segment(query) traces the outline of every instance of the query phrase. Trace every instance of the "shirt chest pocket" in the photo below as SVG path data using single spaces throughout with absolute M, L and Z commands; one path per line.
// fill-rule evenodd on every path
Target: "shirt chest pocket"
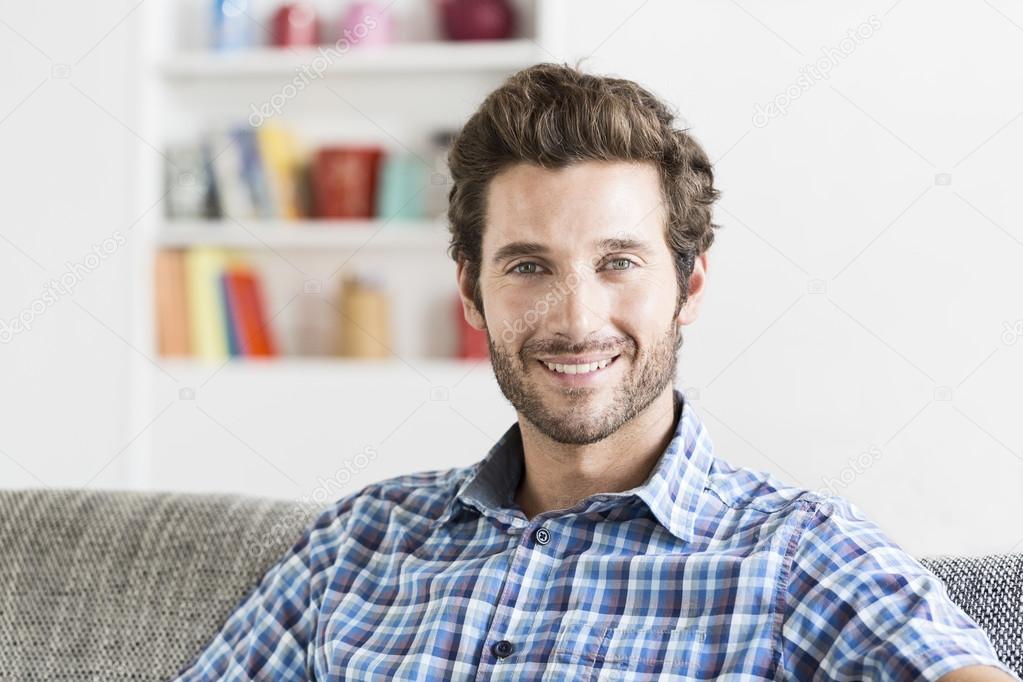
M 598 624 L 570 623 L 562 627 L 557 638 L 543 679 L 552 681 L 565 679 L 607 682 L 618 680 L 641 682 L 696 679 L 706 638 L 705 630 L 685 625 L 674 627 L 619 626 L 613 627 Z

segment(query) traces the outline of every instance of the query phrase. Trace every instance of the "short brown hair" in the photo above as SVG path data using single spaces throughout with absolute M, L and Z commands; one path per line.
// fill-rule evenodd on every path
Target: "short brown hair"
M 713 186 L 713 169 L 705 152 L 686 130 L 674 128 L 675 114 L 669 106 L 633 81 L 586 74 L 566 64 L 541 63 L 516 72 L 487 97 L 454 138 L 448 159 L 452 181 L 448 212 L 451 236 L 448 254 L 457 262 L 464 261 L 468 276 L 475 282 L 473 301 L 481 315 L 483 310 L 479 281 L 482 257 L 482 240 L 486 217 L 486 194 L 490 181 L 504 169 L 521 161 L 555 169 L 586 160 L 652 162 L 658 167 L 667 208 L 667 243 L 673 252 L 680 292 L 676 315 L 685 301 L 695 258 L 709 248 L 713 241 L 712 205 L 720 194 Z

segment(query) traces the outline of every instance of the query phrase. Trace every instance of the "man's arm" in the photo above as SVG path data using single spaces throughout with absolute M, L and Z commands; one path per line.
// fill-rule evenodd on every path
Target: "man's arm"
M 219 631 L 198 655 L 178 673 L 175 682 L 205 682 L 215 680 L 250 680 L 301 681 L 314 679 L 314 652 L 318 604 L 317 598 L 338 550 L 356 493 L 342 499 L 320 514 L 304 531 L 301 538 L 263 576 L 258 586 L 239 603 Z
M 782 665 L 786 674 L 793 679 L 866 680 L 1018 680 L 997 656 L 984 630 L 950 599 L 942 581 L 904 551 L 847 499 L 831 497 L 812 508 L 803 508 L 795 522 L 802 526 L 791 562 L 782 630 Z
M 1007 674 L 998 668 L 984 665 L 977 665 L 961 668 L 941 677 L 938 682 L 1010 682 L 1017 679 Z

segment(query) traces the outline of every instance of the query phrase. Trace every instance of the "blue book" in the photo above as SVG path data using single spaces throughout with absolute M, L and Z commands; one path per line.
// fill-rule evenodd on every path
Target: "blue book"
M 231 133 L 240 152 L 242 178 L 249 191 L 256 216 L 264 218 L 273 218 L 275 213 L 269 194 L 261 156 L 255 131 L 249 128 L 237 128 Z
M 229 356 L 238 356 L 242 355 L 237 333 L 232 321 L 235 317 L 231 310 L 229 293 L 228 288 L 228 280 L 227 271 L 225 270 L 219 274 L 218 279 L 220 289 L 222 308 L 224 313 L 223 317 L 228 345 Z

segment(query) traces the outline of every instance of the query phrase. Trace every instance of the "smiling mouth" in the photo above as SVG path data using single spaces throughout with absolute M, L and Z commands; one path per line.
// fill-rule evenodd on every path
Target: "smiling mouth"
M 592 363 L 580 364 L 567 364 L 553 363 L 538 359 L 537 362 L 550 371 L 555 373 L 567 375 L 587 375 L 599 372 L 614 364 L 620 356 L 619 354 L 609 358 Z

